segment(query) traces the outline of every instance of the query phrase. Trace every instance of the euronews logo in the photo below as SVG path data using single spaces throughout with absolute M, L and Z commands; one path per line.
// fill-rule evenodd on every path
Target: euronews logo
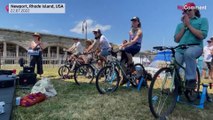
M 184 6 L 179 5 L 178 4 L 177 9 L 184 10 L 191 10 L 195 9 L 202 10 L 207 10 L 207 6 L 206 5 L 198 6 L 188 6 L 184 5 Z

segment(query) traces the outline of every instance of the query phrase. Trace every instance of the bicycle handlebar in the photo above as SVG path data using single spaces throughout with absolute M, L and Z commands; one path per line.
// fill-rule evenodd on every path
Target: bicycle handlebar
M 178 48 L 183 49 L 185 49 L 189 47 L 189 46 L 200 45 L 198 44 L 183 44 L 173 47 L 160 46 L 156 46 L 152 48 L 158 50 L 162 51 L 167 49 L 172 50 L 174 50 Z
M 117 54 L 119 52 L 123 52 L 125 50 L 122 49 L 118 49 L 120 50 L 111 51 Z

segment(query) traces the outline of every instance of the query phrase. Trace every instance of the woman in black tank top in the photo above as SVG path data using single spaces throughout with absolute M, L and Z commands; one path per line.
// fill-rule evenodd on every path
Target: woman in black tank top
M 35 69 L 35 64 L 37 64 L 37 74 L 39 74 L 41 76 L 43 74 L 43 70 L 42 57 L 42 51 L 44 47 L 42 42 L 41 41 L 41 37 L 39 33 L 34 33 L 33 35 L 34 39 L 35 40 L 31 42 L 30 48 L 36 51 L 39 51 L 39 55 L 35 55 L 31 56 L 30 65 L 31 66 Z

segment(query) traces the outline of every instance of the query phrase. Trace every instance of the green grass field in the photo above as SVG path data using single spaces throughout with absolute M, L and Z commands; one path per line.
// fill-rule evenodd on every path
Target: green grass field
M 142 88 L 140 92 L 133 88 L 119 87 L 117 91 L 112 94 L 108 95 L 100 95 L 96 89 L 95 84 L 84 84 L 80 86 L 75 84 L 74 80 L 64 80 L 60 78 L 57 73 L 58 66 L 44 66 L 44 75 L 42 76 L 49 78 L 53 84 L 58 94 L 54 97 L 48 99 L 43 102 L 27 108 L 18 106 L 14 106 L 12 118 L 14 120 L 70 120 L 74 119 L 87 120 L 145 120 L 154 119 L 149 109 L 147 95 L 148 90 L 146 88 Z M 213 117 L 213 103 L 206 103 L 204 109 L 199 109 L 189 105 L 178 103 L 173 113 L 169 117 L 169 119 L 174 120 L 188 120 L 211 120 Z M 20 96 L 24 96 L 30 93 L 30 90 L 24 89 L 16 89 L 16 97 Z M 15 68 L 19 70 L 22 69 L 18 66 L 3 66 L 2 69 L 11 69 Z M 209 90 L 212 98 L 213 90 Z M 203 82 L 209 82 L 207 79 Z

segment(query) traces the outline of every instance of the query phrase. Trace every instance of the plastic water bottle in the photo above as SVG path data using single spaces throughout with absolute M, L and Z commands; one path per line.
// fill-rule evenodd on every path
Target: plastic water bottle
M 5 102 L 0 102 L 0 114 L 3 114 L 5 112 L 4 109 Z
M 19 106 L 20 105 L 21 97 L 16 97 L 16 105 Z

